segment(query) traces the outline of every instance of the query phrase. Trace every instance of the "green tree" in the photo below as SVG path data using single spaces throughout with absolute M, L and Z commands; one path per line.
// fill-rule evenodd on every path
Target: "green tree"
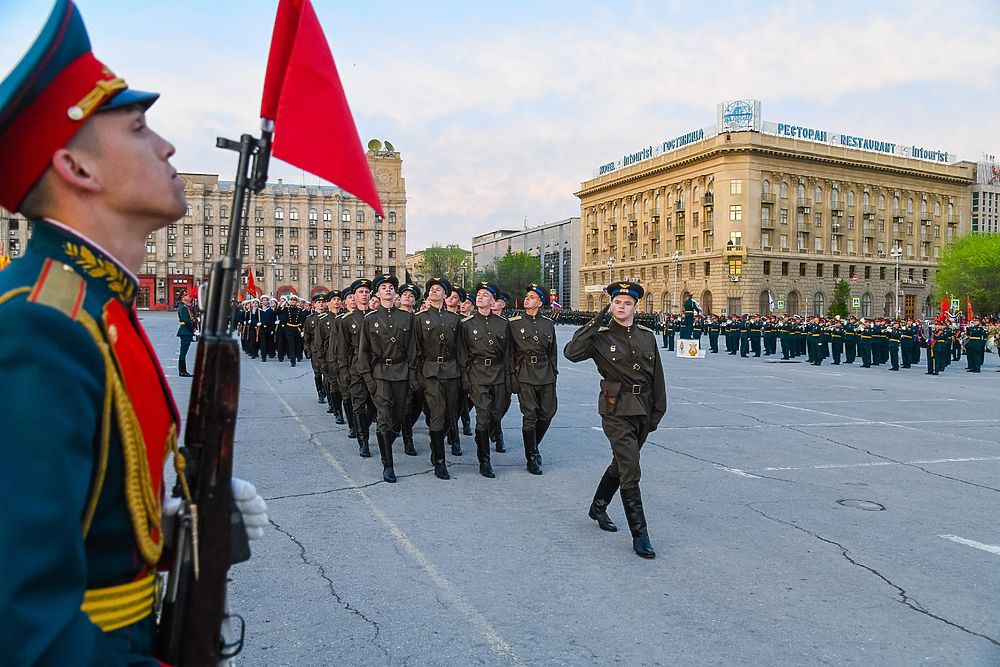
M 472 275 L 470 254 L 455 243 L 444 246 L 436 243 L 424 250 L 419 269 L 421 275 L 428 277 L 440 276 L 457 283 L 463 279 L 462 262 L 466 261 L 467 267 L 465 273 L 466 283 Z
M 500 286 L 500 289 L 510 294 L 512 298 L 519 304 L 523 296 L 522 290 L 531 283 L 540 283 L 542 266 L 540 258 L 524 252 L 506 254 L 489 265 L 477 275 L 477 280 L 487 280 Z
M 939 302 L 946 293 L 961 299 L 971 298 L 975 314 L 991 314 L 1000 312 L 1000 234 L 982 235 L 971 234 L 960 238 L 946 248 L 939 262 L 935 278 L 935 296 Z
M 840 316 L 845 319 L 849 314 L 848 305 L 848 301 L 850 297 L 850 285 L 845 279 L 839 279 L 835 285 L 833 298 L 827 314 L 830 317 Z

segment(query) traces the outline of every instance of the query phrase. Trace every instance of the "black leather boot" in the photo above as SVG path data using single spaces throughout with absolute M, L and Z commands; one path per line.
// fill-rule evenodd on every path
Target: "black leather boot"
M 539 465 L 542 465 L 542 458 L 538 446 L 539 446 L 551 423 L 551 420 L 541 420 L 536 421 L 535 430 L 535 445 L 536 458 Z
M 462 456 L 463 453 L 458 432 L 457 422 L 451 424 L 448 428 L 447 434 L 448 442 L 451 447 L 451 452 L 453 456 Z
M 404 447 L 404 453 L 409 456 L 417 456 L 417 451 L 414 445 L 413 438 L 412 424 L 408 424 L 405 418 L 402 427 L 402 436 Z
M 356 437 L 359 444 L 359 455 L 364 458 L 371 458 L 369 442 L 369 429 L 360 415 L 355 414 L 354 423 L 356 431 Z
M 543 472 L 538 462 L 537 453 L 537 446 L 535 440 L 535 435 L 536 431 L 533 427 L 532 429 L 522 429 L 522 436 L 528 472 L 535 475 L 541 475 Z
M 471 420 L 469 412 L 463 412 L 460 416 L 461 421 L 462 425 L 462 434 L 466 436 L 473 436 L 474 434 L 471 428 Z
M 181 358 L 183 359 L 179 359 L 178 368 L 178 375 L 181 377 L 193 377 L 187 370 L 186 363 L 186 359 Z
M 338 392 L 334 392 L 327 384 L 326 388 L 327 404 L 328 404 L 327 413 L 336 415 L 338 410 L 340 409 L 340 402 L 341 398 Z
M 491 439 L 495 441 L 495 448 L 498 453 L 506 453 L 505 443 L 502 426 L 498 423 L 493 430 Z
M 475 435 L 475 439 L 477 447 L 477 453 L 480 466 L 480 474 L 485 477 L 490 478 L 495 478 L 496 476 L 492 468 L 490 461 L 489 434 L 485 431 L 476 430 Z
M 322 377 L 318 375 L 314 375 L 314 380 L 318 396 L 318 403 L 322 404 L 326 402 L 326 394 L 324 390 L 324 386 L 323 382 Z
M 619 491 L 633 540 L 633 548 L 636 554 L 643 558 L 650 559 L 655 558 L 656 554 L 651 545 L 649 540 L 639 486 L 628 488 L 623 488 Z
M 601 529 L 610 532 L 617 532 L 618 528 L 609 517 L 606 511 L 610 502 L 618 491 L 619 485 L 619 479 L 606 471 L 600 481 L 594 497 L 588 514 L 592 519 L 596 521 Z
M 357 429 L 355 417 L 350 399 L 345 397 L 343 400 L 343 408 L 347 423 L 349 426 L 349 438 L 357 439 Z
M 383 475 L 384 481 L 388 483 L 396 483 L 396 478 L 393 467 L 392 441 L 395 439 L 394 434 L 376 432 L 376 437 L 378 442 L 381 459 L 384 468 Z
M 444 442 L 444 433 L 440 431 L 430 431 L 431 449 L 431 462 L 434 467 L 435 475 L 438 479 L 447 480 L 451 478 L 446 464 Z

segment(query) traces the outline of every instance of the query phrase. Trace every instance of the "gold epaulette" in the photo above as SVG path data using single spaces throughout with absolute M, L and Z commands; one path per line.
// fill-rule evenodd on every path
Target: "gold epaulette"
M 606 326 L 600 326 L 598 330 L 598 332 L 600 332 L 610 330 L 610 327 Z
M 641 324 L 636 324 L 636 328 L 653 333 L 652 329 L 649 328 Z
M 468 321 L 474 317 L 474 314 L 471 314 L 467 316 L 463 318 L 462 317 L 462 322 Z
M 86 293 L 86 284 L 84 278 L 70 266 L 52 259 L 47 259 L 43 265 L 39 276 L 29 294 L 28 301 L 49 306 L 65 314 L 71 319 L 76 319 L 82 306 Z
M 516 321 L 521 319 L 521 315 L 515 315 L 508 319 L 509 323 L 510 322 Z

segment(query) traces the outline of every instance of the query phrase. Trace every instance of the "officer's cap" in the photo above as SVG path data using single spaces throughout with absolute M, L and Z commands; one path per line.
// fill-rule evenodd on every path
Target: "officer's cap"
M 425 293 L 429 291 L 432 286 L 437 285 L 442 287 L 446 295 L 450 295 L 453 289 L 450 283 L 447 279 L 439 277 L 432 277 L 425 282 Z
M 343 299 L 354 294 L 354 286 L 353 284 L 344 288 L 341 293 Z
M 326 294 L 326 300 L 329 301 L 336 298 L 338 299 L 342 298 L 342 291 L 335 289 L 333 289 Z
M 480 281 L 476 286 L 476 293 L 482 289 L 486 289 L 493 297 L 495 299 L 499 298 L 499 289 L 495 285 L 488 281 Z
M 392 285 L 394 289 L 398 288 L 399 284 L 398 280 L 395 276 L 387 274 L 382 274 L 375 279 L 372 285 L 372 290 L 377 290 L 381 284 L 388 283 Z
M 450 287 L 449 294 L 454 293 L 459 296 L 460 302 L 465 302 L 468 298 L 466 291 L 462 287 L 451 285 Z
M 366 288 L 370 290 L 372 289 L 372 281 L 366 278 L 359 278 L 352 283 L 350 289 L 351 293 L 356 292 L 360 288 Z
M 419 289 L 415 284 L 411 283 L 405 283 L 400 285 L 398 289 L 399 295 L 406 291 L 410 291 L 414 296 L 418 301 L 421 297 L 421 293 Z
M 28 193 L 47 170 L 54 152 L 65 146 L 95 112 L 137 105 L 147 108 L 158 98 L 158 94 L 128 89 L 127 84 L 93 55 L 89 38 L 81 16 L 71 0 L 57 0 L 51 14 L 27 53 L 0 84 L 0 153 L 5 175 L 0 181 L 0 205 L 10 211 L 17 211 Z
M 510 295 L 505 292 L 500 292 L 497 297 L 497 300 L 501 300 L 502 301 L 507 302 L 511 300 Z
M 541 300 L 543 305 L 546 306 L 548 305 L 548 295 L 545 289 L 537 284 L 533 283 L 525 288 L 525 294 L 533 292 L 537 294 Z
M 313 302 L 321 301 L 325 301 L 326 299 L 326 294 L 324 291 L 313 296 L 312 299 Z
M 618 295 L 625 294 L 633 298 L 637 301 L 642 298 L 644 291 L 643 287 L 639 284 L 635 282 L 624 281 L 611 283 L 606 290 L 611 299 Z

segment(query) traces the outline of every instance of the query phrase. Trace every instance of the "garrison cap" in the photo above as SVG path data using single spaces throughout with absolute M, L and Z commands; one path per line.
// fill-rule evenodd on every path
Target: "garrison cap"
M 421 293 L 419 289 L 415 284 L 411 283 L 404 283 L 398 287 L 398 290 L 401 295 L 405 291 L 409 291 L 413 293 L 415 299 L 419 300 L 421 297 Z
M 353 293 L 360 288 L 366 288 L 370 290 L 372 289 L 372 281 L 366 278 L 359 278 L 352 283 L 349 290 Z
M 635 282 L 624 281 L 622 282 L 615 282 L 608 285 L 607 290 L 609 297 L 613 298 L 621 294 L 625 294 L 632 297 L 637 301 L 643 297 L 644 289 L 640 284 Z
M 3 176 L 0 180 L 0 205 L 10 211 L 17 211 L 24 199 L 48 168 L 54 151 L 64 147 L 95 112 L 137 105 L 147 108 L 158 98 L 159 94 L 127 89 L 127 84 L 93 55 L 89 38 L 80 13 L 71 0 L 58 0 L 37 37 L 24 56 L 0 85 L 0 155 L 3 161 Z
M 545 289 L 537 284 L 533 283 L 525 288 L 525 294 L 532 292 L 536 293 L 540 298 L 543 305 L 548 306 L 548 295 Z
M 495 285 L 488 281 L 480 281 L 476 286 L 476 293 L 482 289 L 486 289 L 495 299 L 499 298 L 500 293 L 498 288 Z
M 445 292 L 446 295 L 450 295 L 453 290 L 452 286 L 448 280 L 440 277 L 432 277 L 425 282 L 425 292 L 429 291 L 432 286 L 437 285 L 441 286 Z
M 390 283 L 394 288 L 398 288 L 399 285 L 398 280 L 395 276 L 388 274 L 382 274 L 374 280 L 372 287 L 373 290 L 377 290 L 381 284 Z
M 335 289 L 333 289 L 326 294 L 326 300 L 329 301 L 335 298 L 342 298 L 342 291 Z

